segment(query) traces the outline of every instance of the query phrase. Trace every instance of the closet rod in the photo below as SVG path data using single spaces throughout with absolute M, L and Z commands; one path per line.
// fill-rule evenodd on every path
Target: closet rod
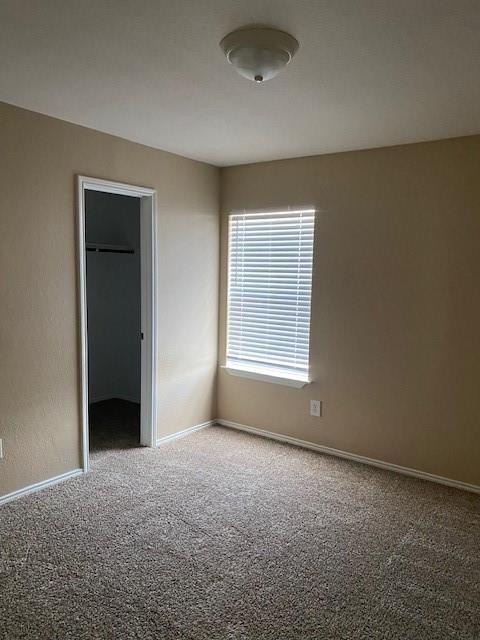
M 116 253 L 125 253 L 134 254 L 134 249 L 127 244 L 119 244 L 96 242 L 86 242 L 86 250 L 89 251 L 99 252 Z
M 132 249 L 115 249 L 101 248 L 87 247 L 86 249 L 87 251 L 96 252 L 117 253 L 130 254 L 134 254 L 134 250 Z

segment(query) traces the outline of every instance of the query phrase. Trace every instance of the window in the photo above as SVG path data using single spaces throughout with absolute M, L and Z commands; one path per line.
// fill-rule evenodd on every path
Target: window
M 229 266 L 228 289 L 227 352 L 226 368 L 232 373 L 289 384 L 300 387 L 309 381 L 309 340 L 315 210 L 301 210 L 232 214 L 229 221 Z

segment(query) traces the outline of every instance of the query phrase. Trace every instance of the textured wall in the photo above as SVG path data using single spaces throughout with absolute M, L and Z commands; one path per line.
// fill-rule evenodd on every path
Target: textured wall
M 313 383 L 300 391 L 219 374 L 218 411 L 220 417 L 472 483 L 480 483 L 479 395 L 480 363 L 479 239 L 480 235 L 480 136 L 470 138 L 237 167 L 222 170 L 223 213 L 232 209 L 313 204 L 319 209 L 317 231 L 311 343 Z M 214 417 L 215 399 L 218 270 L 218 170 L 209 166 L 0 103 L 0 437 L 4 438 L 5 459 L 0 462 L 0 495 L 80 466 L 79 338 L 76 261 L 75 174 L 82 174 L 157 188 L 158 195 L 158 425 L 159 437 Z M 220 359 L 224 358 L 225 321 L 226 229 L 224 214 L 222 228 Z M 324 400 L 324 417 L 319 420 L 308 415 L 309 398 Z
M 480 136 L 436 142 L 235 167 L 222 170 L 222 231 L 220 343 L 220 362 L 225 361 L 225 338 L 227 213 L 233 209 L 314 205 L 319 211 L 317 220 L 311 329 L 311 363 L 314 383 L 300 390 L 233 377 L 220 370 L 218 387 L 219 417 L 466 482 L 480 484 L 480 294 Z M 309 416 L 309 399 L 321 399 L 324 403 L 324 417 L 320 419 Z
M 0 462 L 0 495 L 80 466 L 79 313 L 77 297 L 75 175 L 80 174 L 156 188 L 158 195 L 158 379 L 158 437 L 164 436 L 214 417 L 217 346 L 218 254 L 218 170 L 213 167 L 0 103 L 0 354 L 0 435 L 4 440 L 5 459 Z
M 141 277 L 140 248 L 140 199 L 131 197 L 87 190 L 85 198 L 86 208 L 86 241 L 125 245 L 135 250 L 133 254 L 121 253 L 87 252 L 87 279 L 89 403 L 109 398 L 121 398 L 140 403 L 141 389 Z

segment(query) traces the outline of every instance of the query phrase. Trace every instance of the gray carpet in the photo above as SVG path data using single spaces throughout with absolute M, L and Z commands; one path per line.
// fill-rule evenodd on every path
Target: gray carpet
M 0 507 L 0 638 L 15 639 L 224 639 L 306 640 L 365 639 L 471 640 L 480 638 L 480 497 L 217 427 L 212 427 L 154 450 L 138 448 L 103 450 L 94 456 L 92 473 Z

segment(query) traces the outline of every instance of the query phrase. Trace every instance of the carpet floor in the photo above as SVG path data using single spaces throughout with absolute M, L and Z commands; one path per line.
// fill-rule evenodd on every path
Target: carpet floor
M 118 399 L 109 399 L 89 405 L 89 432 L 90 452 L 97 453 L 114 449 L 127 449 L 133 447 L 139 447 L 140 437 L 140 404 Z
M 339 639 L 472 640 L 480 638 L 480 497 L 219 427 L 210 427 L 156 449 L 138 448 L 103 449 L 93 455 L 91 473 L 0 507 L 0 638 L 11 640 L 114 639 L 186 639 L 335 640 Z

